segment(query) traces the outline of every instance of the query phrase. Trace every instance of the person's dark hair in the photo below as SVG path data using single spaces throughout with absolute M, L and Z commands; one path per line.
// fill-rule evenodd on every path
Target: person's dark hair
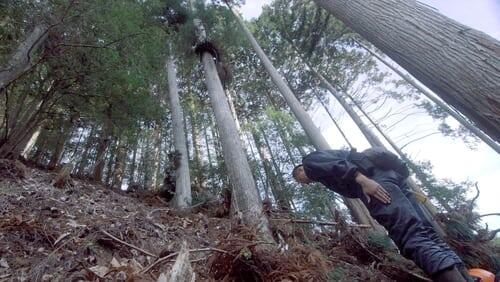
M 303 165 L 301 164 L 296 166 L 295 166 L 292 171 L 292 175 L 294 179 L 297 179 L 298 172 L 299 168 L 303 167 Z

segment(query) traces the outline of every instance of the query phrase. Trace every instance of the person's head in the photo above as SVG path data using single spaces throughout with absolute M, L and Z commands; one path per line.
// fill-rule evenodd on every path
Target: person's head
M 306 174 L 303 165 L 298 165 L 293 169 L 292 174 L 293 178 L 298 182 L 304 184 L 308 184 L 312 182 L 313 182 Z

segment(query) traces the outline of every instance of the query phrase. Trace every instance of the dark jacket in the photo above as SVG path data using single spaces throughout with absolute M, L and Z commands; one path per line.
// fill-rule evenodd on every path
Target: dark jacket
M 355 177 L 359 169 L 357 166 L 348 160 L 350 152 L 343 150 L 320 150 L 311 153 L 305 157 L 304 157 L 302 161 L 305 173 L 311 180 L 320 182 L 331 190 L 332 190 L 346 197 L 353 198 L 359 198 L 362 194 L 361 187 L 355 181 Z

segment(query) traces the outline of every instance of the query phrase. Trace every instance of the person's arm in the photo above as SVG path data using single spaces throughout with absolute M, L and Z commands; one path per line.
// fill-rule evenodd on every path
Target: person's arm
M 370 200 L 370 196 L 372 196 L 380 201 L 385 204 L 390 204 L 391 200 L 389 193 L 377 182 L 373 180 L 359 172 L 358 171 L 355 177 L 355 181 L 360 185 L 362 189 L 364 194 L 368 197 L 368 200 Z
M 347 160 L 347 152 L 339 150 L 318 150 L 307 155 L 302 162 L 306 173 L 309 178 L 316 181 L 332 176 L 345 183 L 353 182 L 358 171 L 357 166 Z

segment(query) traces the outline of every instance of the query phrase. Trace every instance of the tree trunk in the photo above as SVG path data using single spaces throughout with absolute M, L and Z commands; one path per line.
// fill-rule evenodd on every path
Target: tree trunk
M 111 121 L 107 120 L 106 119 L 105 124 L 100 136 L 97 146 L 95 161 L 93 172 L 92 176 L 94 180 L 98 181 L 102 181 L 103 171 L 105 164 L 105 154 L 107 149 L 111 142 Z
M 194 172 L 196 176 L 196 185 L 199 190 L 204 190 L 204 186 L 203 167 L 202 160 L 200 154 L 200 141 L 201 143 L 199 129 L 200 123 L 199 114 L 197 109 L 194 103 L 193 99 L 189 102 L 190 108 L 188 112 L 190 116 L 191 124 L 191 131 L 192 139 L 194 154 Z
M 330 149 L 330 146 L 312 120 L 293 93 L 287 84 L 275 68 L 244 23 L 242 19 L 232 10 L 231 10 L 253 48 L 262 62 L 266 70 L 286 101 L 312 143 L 317 150 Z M 351 199 L 343 197 L 345 203 L 352 213 L 357 222 L 361 224 L 368 224 L 374 227 L 374 229 L 380 232 L 384 232 L 383 227 L 378 224 L 370 215 L 367 209 L 359 199 Z
M 83 176 L 85 168 L 88 164 L 89 152 L 92 147 L 94 140 L 95 127 L 93 126 L 90 131 L 86 141 L 84 147 L 78 167 L 75 173 L 79 176 Z
M 56 137 L 57 139 L 56 146 L 50 161 L 48 165 L 48 169 L 55 169 L 59 164 L 62 158 L 64 151 L 66 143 L 71 134 L 72 128 L 70 121 L 62 120 L 62 123 Z
M 26 159 L 28 158 L 29 153 L 32 149 L 34 145 L 35 145 L 42 130 L 43 124 L 43 123 L 39 125 L 38 125 L 34 133 L 29 140 L 21 153 L 21 156 Z
M 174 145 L 175 149 L 178 154 L 178 159 L 175 167 L 176 169 L 176 193 L 173 202 L 174 206 L 178 209 L 185 209 L 190 206 L 192 201 L 191 194 L 190 176 L 188 158 L 187 146 L 183 123 L 184 118 L 179 98 L 175 63 L 173 57 L 169 56 L 167 60 L 167 70 L 169 91 L 168 91 L 170 106 L 172 117 L 172 124 L 174 139 Z
M 255 227 L 260 236 L 265 240 L 270 242 L 274 242 L 267 217 L 262 212 L 262 203 L 255 184 L 250 167 L 242 146 L 237 127 L 230 110 L 222 84 L 218 75 L 213 55 L 208 52 L 204 52 L 201 54 L 205 77 L 205 81 L 210 99 L 215 115 L 220 134 L 226 166 L 232 186 L 232 201 L 236 206 L 231 208 L 237 212 L 243 222 L 249 226 Z M 207 39 L 205 31 L 199 19 L 195 19 L 194 23 L 197 30 L 198 42 L 205 42 Z
M 359 42 L 357 42 L 360 46 L 392 70 L 407 82 L 446 112 L 458 121 L 462 125 L 469 130 L 498 153 L 500 153 L 500 144 L 497 143 L 471 123 L 467 119 L 441 100 L 436 97 L 429 91 L 420 85 L 409 75 L 403 72 L 383 58 L 366 46 Z
M 22 41 L 9 61 L 7 65 L 0 70 L 0 92 L 10 84 L 31 68 L 33 64 L 33 56 L 47 38 L 48 32 L 48 26 L 44 24 L 38 24 L 33 29 L 23 42 Z
M 285 194 L 285 184 L 281 176 L 280 170 L 276 163 L 267 139 L 266 138 L 265 133 L 260 127 L 260 132 L 264 140 L 263 143 L 256 129 L 252 130 L 252 134 L 259 153 L 259 155 L 262 160 L 264 168 L 268 181 L 269 186 L 272 187 L 272 191 L 277 204 L 278 208 L 283 211 L 291 211 L 290 203 L 287 198 Z M 272 166 L 273 165 L 276 171 L 273 171 Z
M 107 161 L 106 176 L 104 183 L 106 185 L 110 186 L 113 174 L 113 169 L 117 147 L 119 144 L 119 140 L 112 140 L 110 145 L 109 154 L 108 152 L 109 157 L 107 157 Z
M 120 145 L 119 144 L 117 150 L 116 154 L 115 165 L 113 172 L 113 175 L 112 188 L 119 190 L 120 190 L 122 186 L 124 173 L 125 169 L 125 161 L 127 154 L 127 150 L 126 146 Z
M 431 8 L 412 0 L 313 0 L 320 6 L 324 8 L 374 45 L 449 104 L 466 116 L 494 140 L 500 143 L 500 94 L 498 90 L 500 79 L 500 42 L 489 36 L 448 18 Z
M 361 119 L 360 117 L 341 95 L 336 91 L 331 83 L 321 74 L 312 67 L 307 61 L 302 58 L 304 63 L 315 76 L 319 79 L 321 83 L 336 99 L 341 105 L 351 118 L 358 127 L 369 143 L 373 147 L 380 147 L 387 148 L 382 142 L 366 125 Z M 420 206 L 423 213 L 429 223 L 433 224 L 434 229 L 443 237 L 445 234 L 443 229 L 437 223 L 432 215 L 432 211 L 435 210 L 427 207 L 423 207 L 422 203 L 417 204 Z M 408 184 L 413 191 L 417 191 L 422 192 L 421 190 L 415 182 L 409 178 L 408 180 Z M 431 205 L 430 201 L 426 205 Z M 374 122 L 373 124 L 378 127 Z M 402 157 L 405 157 L 403 153 Z M 431 214 L 427 213 L 430 212 Z
M 137 153 L 139 142 L 139 134 L 137 134 L 135 138 L 135 142 L 133 148 L 132 160 L 130 165 L 129 174 L 129 185 L 132 184 L 136 184 L 136 180 L 135 176 L 136 170 Z
M 158 191 L 158 185 L 157 187 L 158 179 L 158 171 L 160 164 L 161 137 L 161 126 L 159 122 L 156 122 L 153 130 L 152 137 L 152 145 L 153 147 L 151 159 L 150 175 L 146 184 L 146 189 L 150 191 Z

